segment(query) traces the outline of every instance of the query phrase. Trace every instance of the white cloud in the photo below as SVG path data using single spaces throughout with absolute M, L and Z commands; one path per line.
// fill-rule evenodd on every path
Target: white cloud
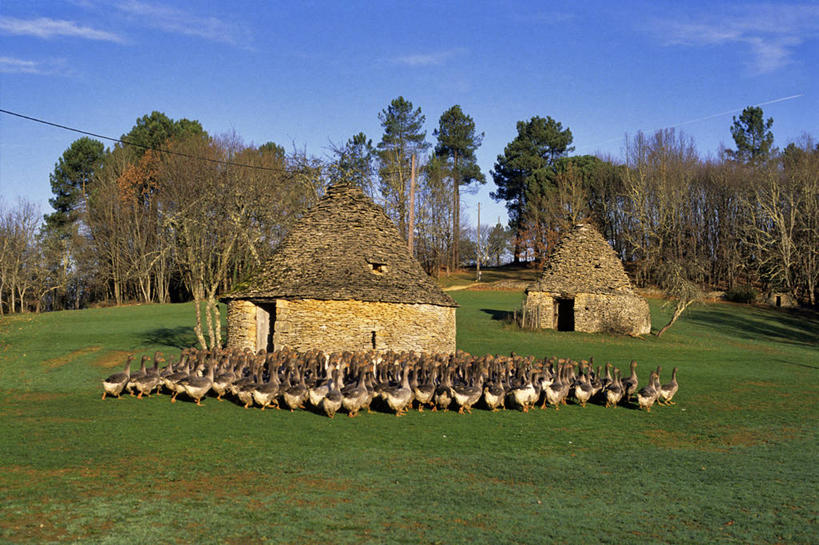
M 4 56 L 0 58 L 0 73 L 13 74 L 13 73 L 22 74 L 47 75 L 61 74 L 66 75 L 65 64 L 64 60 L 34 61 Z
M 216 17 L 202 17 L 172 7 L 133 0 L 131 1 L 115 3 L 115 7 L 125 14 L 138 18 L 140 24 L 170 33 L 180 34 L 233 45 L 241 45 L 244 32 L 239 26 L 226 22 Z
M 123 43 L 124 39 L 117 34 L 81 25 L 73 21 L 57 20 L 48 18 L 22 19 L 11 17 L 0 17 L 0 32 L 8 34 L 31 36 L 46 39 L 57 37 L 73 37 L 91 40 L 104 41 Z
M 413 54 L 394 58 L 393 61 L 395 63 L 413 67 L 434 66 L 440 66 L 450 59 L 464 52 L 463 49 L 457 48 L 438 52 Z
M 0 57 L 0 73 L 39 73 L 38 62 L 6 57 Z
M 774 5 L 745 5 L 740 12 L 725 14 L 707 14 L 656 20 L 654 30 L 661 38 L 664 45 L 705 46 L 718 46 L 733 45 L 746 48 L 751 57 L 747 64 L 754 73 L 761 74 L 773 72 L 793 62 L 793 51 L 806 41 L 817 38 L 819 27 L 819 5 L 796 5 L 778 4 Z

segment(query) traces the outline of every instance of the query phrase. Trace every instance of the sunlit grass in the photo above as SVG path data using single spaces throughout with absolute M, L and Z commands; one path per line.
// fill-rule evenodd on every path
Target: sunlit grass
M 611 361 L 624 369 L 636 358 L 641 382 L 652 368 L 662 364 L 664 380 L 677 365 L 681 387 L 674 407 L 655 407 L 650 414 L 624 407 L 613 410 L 594 405 L 533 412 L 411 413 L 400 419 L 383 412 L 331 420 L 309 412 L 244 410 L 231 402 L 169 403 L 167 396 L 100 400 L 100 380 L 122 365 L 126 352 L 177 354 L 180 347 L 192 343 L 190 305 L 139 306 L 1 318 L 0 338 L 0 542 L 72 542 L 329 543 L 575 543 L 580 541 L 610 543 L 811 543 L 817 533 L 817 374 L 819 370 L 818 320 L 809 315 L 724 304 L 696 307 L 661 339 L 517 330 L 502 318 L 521 302 L 520 292 L 458 291 L 458 347 L 473 353 L 517 353 Z M 655 327 L 668 312 L 651 301 Z

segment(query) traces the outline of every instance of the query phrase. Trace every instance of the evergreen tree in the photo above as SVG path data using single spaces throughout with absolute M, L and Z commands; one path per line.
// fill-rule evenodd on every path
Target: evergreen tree
M 178 138 L 180 139 L 195 135 L 206 134 L 199 122 L 186 119 L 174 120 L 162 112 L 155 111 L 138 119 L 136 123 L 129 132 L 120 138 L 133 145 L 129 147 L 137 159 L 141 158 L 147 149 L 165 149 L 169 140 Z
M 773 118 L 764 119 L 762 108 L 750 106 L 745 108 L 739 118 L 734 115 L 731 133 L 738 150 L 727 150 L 728 155 L 735 160 L 747 164 L 758 165 L 768 160 L 772 152 L 774 137 L 771 129 L 773 122 Z
M 373 162 L 375 154 L 375 149 L 372 144 L 372 140 L 367 138 L 364 133 L 360 132 L 349 139 L 343 147 L 336 147 L 332 150 L 335 156 L 331 178 L 333 182 L 345 181 L 360 187 L 365 193 L 372 195 Z
M 259 146 L 258 151 L 263 154 L 272 154 L 272 156 L 276 158 L 277 162 L 284 163 L 286 156 L 285 148 L 271 141 Z
M 514 263 L 520 263 L 522 229 L 523 225 L 522 220 L 526 211 L 527 201 L 527 194 L 536 193 L 541 194 L 546 191 L 546 186 L 553 185 L 552 170 L 555 161 L 574 149 L 571 145 L 573 139 L 570 129 L 563 129 L 562 124 L 549 117 L 543 118 L 536 116 L 527 121 L 518 121 L 517 126 L 518 135 L 506 146 L 502 155 L 498 155 L 494 168 L 491 173 L 498 190 L 489 195 L 497 201 L 505 200 L 510 219 L 509 224 L 515 231 Z
M 500 266 L 501 258 L 505 251 L 507 250 L 509 242 L 509 232 L 501 223 L 499 219 L 497 224 L 491 230 L 487 238 L 487 254 L 490 258 L 494 258 L 495 266 Z
M 377 115 L 385 132 L 377 146 L 379 165 L 380 189 L 388 212 L 396 218 L 401 234 L 407 238 L 408 194 L 412 154 L 419 156 L 430 146 L 425 139 L 427 134 L 423 129 L 425 118 L 420 108 L 414 109 L 411 102 L 400 96 L 390 102 L 390 105 Z
M 69 236 L 72 227 L 77 220 L 85 198 L 96 173 L 102 166 L 105 155 L 104 145 L 99 141 L 86 137 L 82 137 L 71 144 L 56 164 L 54 171 L 49 177 L 52 191 L 55 197 L 49 199 L 49 203 L 55 211 L 45 216 L 47 229 L 62 238 Z
M 452 224 L 453 240 L 460 241 L 460 185 L 467 186 L 475 182 L 483 184 L 486 180 L 477 163 L 475 152 L 482 142 L 484 133 L 476 134 L 475 123 L 471 117 L 463 113 L 459 105 L 455 105 L 441 115 L 438 128 L 432 133 L 437 137 L 438 142 L 435 148 L 435 155 L 446 160 L 450 168 L 453 190 L 453 220 Z M 457 269 L 459 262 L 459 245 L 454 243 L 452 254 L 452 267 Z

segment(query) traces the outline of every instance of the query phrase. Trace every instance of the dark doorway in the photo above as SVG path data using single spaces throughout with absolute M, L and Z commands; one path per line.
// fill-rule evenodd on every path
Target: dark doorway
M 274 332 L 276 316 L 276 308 L 275 303 L 261 303 L 257 305 L 260 311 L 257 314 L 257 349 L 264 349 L 271 353 L 274 349 Z
M 558 331 L 574 331 L 575 324 L 574 309 L 574 299 L 557 299 L 557 327 Z
M 781 296 L 776 296 L 776 306 L 779 307 L 781 306 Z
M 371 334 L 371 341 L 372 349 L 375 350 L 377 345 L 376 340 L 376 331 L 372 331 Z

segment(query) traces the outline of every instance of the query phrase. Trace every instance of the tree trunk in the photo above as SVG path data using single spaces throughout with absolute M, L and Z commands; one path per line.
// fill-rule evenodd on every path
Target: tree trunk
M 415 191 L 416 169 L 416 156 L 414 153 L 411 158 L 411 174 L 410 183 L 409 206 L 409 216 L 408 239 L 408 247 L 410 254 L 414 256 L 414 240 L 415 218 Z
M 672 316 L 670 320 L 662 329 L 658 331 L 657 336 L 658 338 L 662 336 L 677 320 L 683 313 L 686 309 L 693 301 L 678 301 Z
M 212 341 L 212 348 L 220 348 L 222 345 L 221 318 L 220 310 L 218 301 L 213 297 L 208 301 L 211 307 L 211 311 L 213 315 L 214 326 L 215 332 L 215 337 Z
M 459 199 L 459 191 L 460 179 L 458 168 L 458 157 L 457 152 L 453 152 L 453 167 L 452 171 L 453 193 L 453 227 L 452 231 L 453 235 L 452 260 L 452 270 L 457 271 L 459 267 L 459 244 L 460 240 L 459 225 L 459 214 L 460 210 Z
M 202 324 L 202 318 L 201 305 L 203 302 L 204 288 L 198 283 L 193 286 L 194 303 L 195 307 L 196 322 L 194 329 L 195 334 L 200 345 L 203 350 L 207 350 L 208 346 L 204 336 Z

